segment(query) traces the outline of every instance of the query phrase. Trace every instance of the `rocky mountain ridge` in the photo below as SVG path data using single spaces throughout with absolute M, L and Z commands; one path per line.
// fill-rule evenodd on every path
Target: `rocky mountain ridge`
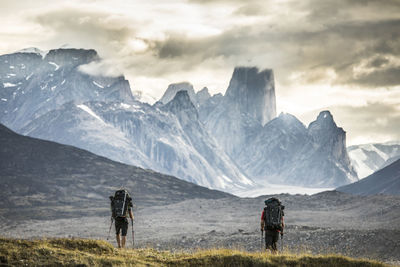
M 329 123 L 325 124 L 323 118 L 319 118 L 307 128 L 293 116 L 276 116 L 275 84 L 272 70 L 260 70 L 256 68 L 242 67 L 235 68 L 230 84 L 225 95 L 219 94 L 211 96 L 206 88 L 196 93 L 188 82 L 170 85 L 162 99 L 152 106 L 134 99 L 127 81 L 122 77 L 115 78 L 89 75 L 81 71 L 83 65 L 100 60 L 95 50 L 59 49 L 49 51 L 45 56 L 34 51 L 0 56 L 0 122 L 20 133 L 79 147 L 120 162 L 131 164 L 173 175 L 196 184 L 227 191 L 252 188 L 258 183 L 271 182 L 316 187 L 339 186 L 356 180 L 355 174 L 350 165 L 345 147 L 345 132 L 336 126 L 330 113 L 319 114 L 328 117 Z

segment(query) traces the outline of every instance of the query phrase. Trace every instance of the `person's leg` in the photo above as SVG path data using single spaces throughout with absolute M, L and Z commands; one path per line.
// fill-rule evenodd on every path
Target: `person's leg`
M 124 248 L 125 248 L 126 240 L 126 236 L 122 236 L 121 241 L 121 247 Z
M 274 230 L 272 237 L 272 252 L 275 254 L 277 254 L 278 250 L 277 245 L 277 243 L 279 239 L 279 232 L 275 231 Z
M 121 228 L 122 235 L 121 242 L 121 247 L 124 248 L 125 248 L 126 241 L 126 237 L 128 229 L 128 225 L 129 225 L 128 221 L 125 219 Z
M 266 230 L 265 233 L 265 246 L 266 250 L 271 249 L 272 241 L 272 237 L 269 230 Z
M 118 248 L 121 248 L 121 243 L 120 234 L 118 234 L 120 233 L 116 234 L 116 241 L 117 239 Z
M 115 222 L 116 238 L 118 246 L 118 248 L 121 248 L 121 241 L 120 237 L 121 227 L 120 219 L 119 221 L 117 217 L 115 221 Z
M 277 243 L 275 242 L 273 242 L 271 246 L 271 249 L 273 254 L 277 254 L 278 250 L 277 252 Z

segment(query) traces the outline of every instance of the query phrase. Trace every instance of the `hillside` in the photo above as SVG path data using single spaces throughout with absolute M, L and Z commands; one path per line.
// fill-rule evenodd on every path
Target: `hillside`
M 359 181 L 348 185 L 337 188 L 336 190 L 342 192 L 360 195 L 372 195 L 376 194 L 395 195 L 400 195 L 400 159 L 386 167 Z
M 92 266 L 372 266 L 386 266 L 385 264 L 374 261 L 362 259 L 356 259 L 335 255 L 320 255 L 318 256 L 285 254 L 274 256 L 264 253 L 248 253 L 235 250 L 222 250 L 217 249 L 202 251 L 201 250 L 193 253 L 183 252 L 174 253 L 167 251 L 159 251 L 151 249 L 147 249 L 133 250 L 129 249 L 121 251 L 113 248 L 110 244 L 104 241 L 87 240 L 79 239 L 56 239 L 28 241 L 0 238 L 0 265 L 22 266 L 67 265 Z
M 0 206 L 0 214 L 9 218 L 38 218 L 42 219 L 58 217 L 70 217 L 109 214 L 109 203 L 108 196 L 121 186 L 126 187 L 132 194 L 136 205 L 143 206 L 163 205 L 196 198 L 214 199 L 233 196 L 221 192 L 208 189 L 170 176 L 115 162 L 86 151 L 73 147 L 19 135 L 0 124 L 0 172 L 2 199 Z

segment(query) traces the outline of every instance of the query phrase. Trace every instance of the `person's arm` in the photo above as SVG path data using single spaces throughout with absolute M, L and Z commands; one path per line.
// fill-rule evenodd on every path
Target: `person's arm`
M 129 210 L 129 215 L 132 220 L 134 219 L 133 213 L 131 207 Z
M 264 212 L 266 211 L 263 210 L 261 218 L 261 231 L 265 230 L 264 229 L 265 222 L 264 221 Z

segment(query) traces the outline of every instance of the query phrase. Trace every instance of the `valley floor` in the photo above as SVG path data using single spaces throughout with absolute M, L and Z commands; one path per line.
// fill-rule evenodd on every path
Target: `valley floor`
M 368 197 L 354 196 L 332 191 L 320 193 L 312 196 L 287 194 L 278 196 L 286 207 L 285 211 L 286 231 L 279 244 L 287 253 L 298 253 L 325 254 L 333 253 L 353 257 L 374 259 L 394 264 L 400 264 L 400 197 L 388 196 L 372 196 Z M 194 251 L 199 248 L 205 249 L 216 248 L 231 248 L 254 252 L 261 251 L 260 219 L 265 197 L 253 198 L 232 198 L 215 200 L 195 199 L 165 206 L 137 207 L 135 213 L 135 248 L 154 248 L 158 250 L 183 251 Z M 110 216 L 82 216 L 78 218 L 61 218 L 49 220 L 24 220 L 16 222 L 5 217 L 3 209 L 0 230 L 3 236 L 17 238 L 68 237 L 79 237 L 106 240 L 110 224 Z M 131 229 L 128 231 L 128 245 L 131 246 Z M 114 235 L 111 233 L 110 241 L 115 247 Z

